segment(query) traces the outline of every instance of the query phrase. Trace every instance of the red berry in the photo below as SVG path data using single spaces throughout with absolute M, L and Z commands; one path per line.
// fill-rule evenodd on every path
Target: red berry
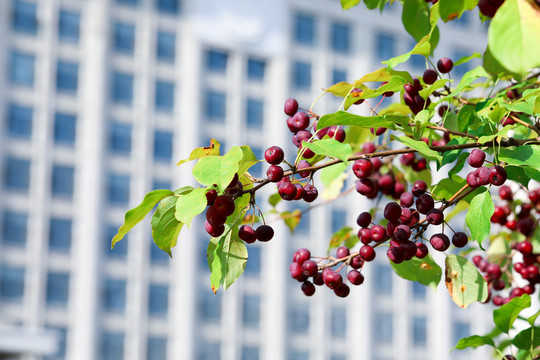
M 293 116 L 298 110 L 298 104 L 297 100 L 293 98 L 290 98 L 286 100 L 284 106 L 284 111 L 286 115 Z
M 436 71 L 432 69 L 428 69 L 424 72 L 423 77 L 423 81 L 427 84 L 433 84 L 437 79 L 438 75 Z
M 450 59 L 446 57 L 442 57 L 437 63 L 437 67 L 440 72 L 444 74 L 449 72 L 452 70 L 453 66 L 453 61 Z
M 272 146 L 266 150 L 264 155 L 267 162 L 272 165 L 277 165 L 281 163 L 283 161 L 284 157 L 284 152 L 282 148 L 277 146 Z
M 256 230 L 257 239 L 262 242 L 266 242 L 272 239 L 274 235 L 274 231 L 272 227 L 268 225 L 260 225 Z
M 257 236 L 255 231 L 251 226 L 247 225 L 242 225 L 239 229 L 238 237 L 241 239 L 245 242 L 250 244 L 255 242 L 257 240 Z

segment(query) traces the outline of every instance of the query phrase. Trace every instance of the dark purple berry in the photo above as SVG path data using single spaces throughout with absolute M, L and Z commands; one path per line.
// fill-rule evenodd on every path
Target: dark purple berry
M 355 175 L 357 178 L 362 179 L 367 178 L 373 174 L 374 170 L 373 164 L 370 160 L 366 159 L 359 159 L 354 163 L 352 168 Z
M 309 277 L 311 277 L 317 275 L 318 271 L 318 267 L 316 262 L 312 260 L 307 260 L 303 262 L 302 267 L 303 274 Z
M 430 210 L 434 208 L 434 201 L 433 199 L 430 195 L 426 194 L 422 194 L 417 198 L 416 203 L 416 207 L 418 211 L 419 212 L 423 214 L 427 214 Z
M 336 252 L 336 258 L 339 259 L 344 258 L 350 255 L 350 253 L 349 248 L 345 246 L 342 246 L 338 248 Z
M 284 172 L 282 168 L 280 166 L 276 165 L 271 165 L 268 169 L 266 174 L 269 181 L 277 183 L 278 182 L 283 178 Z
M 297 100 L 293 98 L 290 98 L 286 100 L 284 106 L 284 111 L 286 115 L 293 116 L 298 110 L 298 105 L 299 107 Z
M 371 225 L 372 218 L 371 214 L 368 212 L 363 212 L 359 214 L 356 221 L 359 226 L 365 228 L 369 227 L 370 223 Z
M 274 235 L 274 231 L 272 227 L 268 225 L 260 225 L 256 230 L 257 239 L 262 242 L 266 242 L 272 239 Z
M 225 229 L 224 225 L 223 224 L 215 226 L 211 225 L 208 221 L 205 221 L 205 229 L 207 233 L 213 237 L 218 237 L 222 235 L 224 233 Z
M 485 152 L 479 149 L 473 149 L 469 155 L 467 159 L 468 164 L 472 167 L 477 168 L 478 168 L 483 165 L 486 156 Z
M 441 233 L 433 235 L 430 239 L 430 243 L 435 250 L 440 251 L 445 251 L 449 248 L 450 244 L 450 240 L 449 239 L 445 234 Z
M 453 66 L 453 61 L 450 59 L 446 57 L 442 57 L 437 63 L 437 67 L 440 72 L 444 74 L 449 72 L 452 70 Z
M 400 218 L 402 212 L 402 208 L 401 207 L 398 203 L 394 202 L 390 202 L 385 206 L 384 213 L 384 217 L 391 222 L 398 222 Z
M 300 265 L 307 260 L 309 260 L 311 256 L 310 252 L 309 250 L 305 248 L 302 248 L 298 250 L 293 254 L 293 261 L 299 263 Z
M 316 289 L 312 282 L 306 281 L 304 281 L 301 286 L 301 289 L 305 296 L 312 296 L 315 292 Z
M 465 246 L 468 242 L 468 238 L 466 234 L 462 232 L 457 232 L 453 235 L 452 240 L 452 244 L 456 247 L 461 248 Z
M 442 211 L 438 209 L 434 208 L 429 211 L 426 215 L 426 219 L 429 224 L 436 225 L 441 225 L 444 220 L 444 215 Z
M 425 83 L 430 85 L 434 83 L 437 79 L 438 75 L 436 71 L 432 69 L 428 69 L 424 72 L 423 76 L 423 80 Z
M 364 277 L 361 273 L 356 270 L 352 270 L 348 273 L 347 277 L 348 281 L 352 284 L 357 286 L 362 284 L 364 281 Z
M 418 197 L 426 192 L 427 188 L 427 184 L 423 181 L 421 180 L 417 180 L 413 185 L 412 189 L 411 191 L 414 196 Z
M 405 192 L 400 195 L 400 205 L 403 207 L 407 208 L 411 207 L 414 203 L 414 197 L 412 193 L 409 192 Z
M 372 246 L 368 245 L 364 245 L 360 248 L 359 252 L 360 256 L 367 262 L 369 262 L 375 259 L 376 254 L 374 249 Z
M 503 167 L 496 165 L 489 169 L 489 182 L 495 186 L 499 186 L 505 183 L 507 176 L 506 170 Z
M 249 244 L 253 243 L 257 240 L 257 236 L 255 231 L 251 226 L 247 225 L 242 225 L 239 229 L 238 235 L 240 239 Z

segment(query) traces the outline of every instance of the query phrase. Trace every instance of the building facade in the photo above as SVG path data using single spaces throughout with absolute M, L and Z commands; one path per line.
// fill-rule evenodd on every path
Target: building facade
M 135 206 L 150 189 L 173 188 L 192 182 L 188 164 L 176 167 L 176 162 L 214 137 L 225 147 L 248 143 L 260 159 L 266 147 L 280 144 L 291 158 L 294 151 L 282 112 L 283 100 L 294 95 L 305 108 L 330 84 L 356 78 L 381 66 L 380 61 L 410 50 L 413 40 L 402 30 L 399 4 L 391 5 L 382 15 L 359 7 L 344 13 L 336 0 L 281 0 L 272 2 L 160 0 L 1 0 L 0 5 L 0 170 L 0 324 L 20 329 L 52 329 L 62 338 L 56 355 L 25 354 L 25 359 L 69 360 L 262 359 L 314 360 L 369 359 L 447 359 L 449 350 L 461 336 L 487 331 L 480 306 L 474 304 L 475 319 L 454 307 L 443 288 L 436 292 L 396 278 L 382 253 L 366 271 L 366 282 L 345 300 L 319 288 L 314 298 L 305 298 L 287 271 L 294 250 L 308 246 L 313 253 L 324 254 L 332 232 L 354 221 L 358 212 L 369 206 L 353 196 L 344 201 L 307 212 L 293 240 L 281 223 L 275 222 L 277 237 L 269 243 L 250 245 L 246 272 L 227 292 L 211 293 L 205 256 L 208 239 L 201 222 L 195 221 L 190 230 L 183 230 L 171 260 L 152 243 L 149 219 L 145 220 L 111 251 L 110 242 L 128 209 Z M 467 44 L 483 44 L 486 32 L 479 22 L 467 18 L 446 26 L 438 53 L 455 59 L 476 49 Z M 337 99 L 322 100 L 314 109 L 321 113 L 337 111 L 340 103 Z M 413 57 L 410 67 L 422 73 L 426 61 Z M 253 174 L 261 176 L 266 169 L 258 163 Z

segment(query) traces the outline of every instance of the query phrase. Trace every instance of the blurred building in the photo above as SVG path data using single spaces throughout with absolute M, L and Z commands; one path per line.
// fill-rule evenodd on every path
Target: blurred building
M 0 349 L 18 331 L 52 329 L 60 338 L 57 354 L 35 353 L 30 345 L 16 350 L 24 359 L 71 360 L 257 359 L 320 360 L 364 359 L 377 360 L 401 359 L 420 360 L 448 359 L 448 351 L 460 337 L 486 331 L 491 321 L 477 305 L 474 317 L 453 305 L 442 287 L 438 292 L 396 278 L 382 253 L 366 270 L 366 282 L 343 300 L 320 288 L 312 299 L 302 296 L 299 284 L 289 278 L 288 267 L 293 251 L 306 246 L 315 254 L 325 254 L 330 234 L 345 224 L 353 224 L 358 213 L 368 206 L 356 197 L 309 211 L 293 240 L 281 223 L 276 223 L 277 237 L 268 244 L 251 244 L 245 274 L 227 292 L 211 293 L 205 255 L 208 239 L 200 221 L 183 230 L 172 261 L 152 243 L 148 218 L 111 251 L 110 242 L 128 209 L 135 206 L 150 189 L 177 187 L 192 182 L 188 165 L 174 166 L 196 146 L 207 145 L 211 136 L 220 140 L 224 148 L 247 142 L 260 158 L 267 146 L 280 145 L 288 149 L 288 159 L 294 151 L 282 112 L 284 99 L 293 96 L 307 109 L 323 88 L 340 81 L 354 79 L 381 66 L 380 61 L 410 50 L 413 40 L 403 32 L 399 4 L 391 6 L 382 14 L 362 8 L 342 12 L 337 0 L 288 1 L 90 0 L 1 0 L 0 13 L 0 324 L 15 330 L 0 334 Z M 484 43 L 485 31 L 478 21 L 466 17 L 445 26 L 439 54 L 457 59 Z M 337 111 L 339 99 L 328 99 L 314 107 L 320 113 Z M 411 68 L 421 73 L 426 66 L 424 58 L 412 57 Z M 253 171 L 260 176 L 265 170 L 259 163 Z M 453 357 L 466 360 L 465 352 Z

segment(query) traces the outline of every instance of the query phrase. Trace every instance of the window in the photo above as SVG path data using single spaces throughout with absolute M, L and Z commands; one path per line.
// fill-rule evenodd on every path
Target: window
M 213 71 L 220 72 L 226 72 L 227 66 L 228 55 L 225 51 L 211 50 L 207 50 L 205 53 L 205 60 L 206 68 Z
M 332 84 L 337 84 L 335 83 L 343 82 L 347 81 L 347 73 L 345 70 L 333 69 L 332 76 Z
M 393 317 L 391 313 L 383 313 L 377 312 L 373 315 L 372 322 L 372 338 L 375 342 L 380 343 L 391 343 L 393 340 Z
M 225 120 L 226 110 L 226 94 L 211 90 L 206 90 L 204 98 L 204 113 L 207 118 L 211 120 Z
M 67 329 L 66 328 L 54 327 L 48 327 L 48 330 L 50 330 L 54 331 L 57 335 L 59 339 L 58 347 L 56 353 L 50 356 L 48 356 L 44 357 L 45 360 L 54 359 L 65 358 L 66 350 Z
M 178 13 L 179 9 L 179 0 L 156 0 L 157 4 L 157 7 L 158 11 L 166 13 Z
M 351 33 L 349 25 L 337 23 L 333 23 L 331 26 L 331 47 L 333 51 L 344 53 L 348 53 L 350 49 L 350 33 Z
M 288 311 L 288 326 L 289 330 L 293 333 L 300 333 L 304 334 L 307 328 L 308 330 L 310 325 L 309 302 L 304 304 L 297 304 L 290 307 Z
M 334 233 L 336 232 L 345 226 L 346 226 L 347 222 L 347 212 L 343 210 L 333 209 L 332 212 L 332 226 L 331 230 L 333 234 Z
M 57 63 L 56 86 L 57 91 L 68 92 L 77 92 L 78 84 L 78 64 L 68 62 L 60 61 Z
M 139 0 L 115 0 L 116 2 L 116 3 L 128 5 L 137 5 L 139 4 Z
M 172 189 L 172 184 L 170 181 L 166 180 L 162 180 L 154 179 L 153 182 L 152 186 L 152 190 L 163 189 Z
M 119 312 L 124 312 L 126 303 L 126 281 L 118 279 L 105 279 L 103 284 L 102 295 L 102 301 L 104 310 L 108 311 Z
M 5 161 L 4 184 L 6 188 L 16 190 L 27 191 L 29 187 L 30 181 L 30 161 L 21 159 L 11 158 L 7 158 Z
M 472 69 L 472 63 L 478 59 L 474 59 L 474 60 L 453 67 L 451 74 L 457 78 L 461 78 L 464 74 Z M 470 52 L 467 51 L 462 49 L 458 49 L 453 52 L 451 58 L 456 60 L 454 63 L 458 62 L 461 58 L 465 57 L 470 56 Z
M 242 349 L 242 355 L 241 359 L 244 360 L 259 360 L 260 358 L 260 351 L 258 347 L 252 346 L 243 346 Z
M 47 305 L 58 306 L 66 306 L 68 301 L 69 293 L 69 274 L 61 273 L 48 273 L 47 278 L 46 295 L 46 299 Z
M 24 213 L 14 212 L 8 210 L 4 212 L 3 217 L 2 236 L 2 240 L 4 244 L 23 246 L 26 244 L 27 232 L 28 215 Z
M 130 181 L 130 177 L 127 175 L 114 174 L 110 174 L 108 180 L 108 199 L 109 203 L 113 204 L 122 205 L 126 205 L 129 203 Z
M 299 62 L 298 61 L 293 63 L 292 74 L 293 87 L 297 89 L 309 90 L 311 86 L 311 64 L 307 63 Z
M 375 291 L 379 294 L 388 294 L 388 295 L 392 294 L 392 270 L 388 265 L 384 264 L 377 263 L 374 268 L 375 282 L 374 280 Z
M 17 301 L 22 301 L 24 293 L 24 284 L 25 270 L 22 268 L 16 268 L 4 265 L 0 269 L 0 297 L 2 300 Z
M 9 135 L 17 137 L 26 138 L 30 138 L 32 133 L 32 125 L 33 109 L 30 107 L 13 104 L 10 104 L 8 110 L 8 120 L 7 126 Z
M 156 110 L 164 112 L 172 112 L 174 108 L 174 99 L 175 87 L 173 83 L 170 83 L 161 81 L 157 81 L 155 91 L 155 106 Z
M 471 335 L 470 325 L 471 324 L 462 320 L 457 320 L 453 322 L 453 344 L 457 344 L 458 341 L 462 338 L 467 337 Z
M 426 318 L 424 317 L 420 317 L 416 316 L 413 318 L 412 325 L 413 329 L 412 333 L 413 337 L 413 344 L 416 346 L 426 346 L 427 340 L 427 329 Z
M 221 311 L 222 297 L 220 293 L 214 295 L 208 288 L 204 288 L 199 290 L 198 315 L 201 320 L 209 322 L 221 322 Z
M 412 284 L 412 293 L 414 298 L 417 299 L 425 299 L 426 297 L 426 286 L 423 285 L 415 281 L 413 281 Z
M 79 41 L 80 21 L 80 15 L 79 13 L 63 10 L 61 10 L 59 14 L 59 23 L 58 27 L 59 39 L 62 41 L 72 42 L 76 43 Z
M 294 350 L 289 353 L 288 360 L 308 360 L 310 359 L 310 355 L 308 351 L 302 351 Z
M 313 45 L 315 42 L 315 20 L 313 16 L 305 14 L 296 14 L 294 17 L 294 24 L 293 29 L 295 42 L 306 45 Z
M 76 116 L 72 114 L 62 113 L 56 112 L 54 120 L 54 139 L 57 144 L 70 146 L 74 145 L 76 137 Z
M 301 234 L 305 236 L 305 235 L 310 233 L 311 213 L 312 212 L 306 211 L 308 206 L 302 205 L 298 208 L 298 209 L 303 212 L 301 216 L 301 219 L 295 230 L 295 233 Z
M 334 337 L 339 337 L 343 338 L 346 336 L 347 326 L 347 316 L 346 318 L 347 313 L 345 309 L 341 308 L 332 307 L 330 317 L 331 329 L 331 335 Z
M 266 64 L 265 61 L 252 58 L 249 58 L 247 64 L 247 75 L 249 80 L 253 80 L 262 81 L 264 78 Z
M 263 177 L 263 166 L 262 162 L 258 162 L 252 166 L 249 170 L 250 174 L 256 177 Z M 261 159 L 264 158 L 264 151 L 260 146 L 252 144 L 250 144 L 252 150 L 257 159 Z M 220 145 L 223 146 L 223 144 Z
M 73 196 L 74 178 L 74 168 L 69 166 L 54 165 L 52 173 L 52 193 L 55 197 L 56 195 L 65 196 L 70 198 Z
M 246 122 L 248 127 L 256 129 L 262 129 L 264 120 L 263 115 L 263 101 L 255 99 L 248 98 L 246 102 Z
M 455 19 L 451 22 L 456 26 L 462 27 L 466 27 L 468 26 L 470 21 L 469 12 L 463 12 L 459 18 Z
M 243 326 L 248 327 L 253 327 L 258 328 L 260 321 L 260 297 L 253 295 L 244 295 L 243 298 L 242 316 L 243 322 Z
M 163 131 L 154 131 L 154 158 L 159 161 L 171 162 L 172 158 L 173 135 L 171 132 Z
M 250 275 L 256 276 L 260 275 L 261 267 L 261 248 L 258 246 L 250 246 L 248 250 L 248 257 L 249 261 L 247 261 L 245 269 L 245 274 Z
M 204 341 L 197 344 L 197 350 L 196 360 L 221 360 L 221 348 L 219 343 L 214 342 L 210 342 Z
M 129 241 L 127 237 L 129 234 L 124 237 L 122 241 L 116 243 L 114 249 L 111 249 L 111 244 L 112 240 L 117 233 L 119 227 L 115 226 L 109 225 L 106 230 L 104 234 L 104 245 L 105 255 L 116 258 L 125 258 L 127 254 L 127 249 Z
M 124 358 L 124 334 L 108 332 L 101 333 L 100 344 L 99 359 L 104 360 L 116 360 Z
M 149 337 L 147 340 L 147 353 L 146 360 L 167 360 L 167 339 L 162 337 Z
M 150 245 L 150 258 L 153 265 L 159 264 L 162 265 L 167 265 L 169 264 L 170 258 L 168 254 L 162 250 L 154 243 L 154 242 L 152 238 Z
M 37 5 L 29 2 L 17 0 L 13 2 L 12 23 L 12 28 L 17 31 L 24 32 L 31 34 L 36 34 L 38 26 L 37 15 Z
M 168 309 L 168 294 L 169 290 L 168 286 L 164 285 L 150 284 L 149 289 L 149 310 L 148 310 L 151 315 L 158 315 L 166 316 Z
M 175 58 L 176 47 L 175 45 L 176 41 L 176 37 L 174 33 L 159 31 L 157 34 L 157 47 L 156 52 L 158 60 L 168 62 L 174 62 Z
M 123 155 L 129 155 L 131 150 L 131 144 L 132 126 L 128 124 L 116 123 L 111 123 L 109 126 L 109 150 L 111 153 Z
M 122 73 L 113 73 L 113 83 L 112 87 L 113 99 L 114 102 L 120 104 L 131 105 L 133 100 L 133 75 Z
M 133 54 L 135 45 L 135 26 L 133 25 L 122 23 L 115 23 L 113 28 L 114 34 L 114 50 L 118 52 L 129 54 Z
M 414 69 L 425 70 L 426 68 L 426 61 L 424 56 L 416 54 L 412 54 L 410 58 L 410 63 Z
M 396 52 L 395 45 L 396 47 L 396 40 L 394 36 L 390 34 L 380 32 L 376 34 L 375 43 L 375 47 L 376 59 L 379 61 L 384 61 L 389 59 L 395 56 Z
M 71 246 L 72 228 L 72 223 L 71 219 L 50 218 L 49 227 L 49 247 L 54 250 L 69 250 Z
M 27 86 L 33 86 L 34 82 L 34 78 L 35 56 L 31 54 L 14 51 L 10 56 L 10 60 L 9 79 L 12 84 Z

